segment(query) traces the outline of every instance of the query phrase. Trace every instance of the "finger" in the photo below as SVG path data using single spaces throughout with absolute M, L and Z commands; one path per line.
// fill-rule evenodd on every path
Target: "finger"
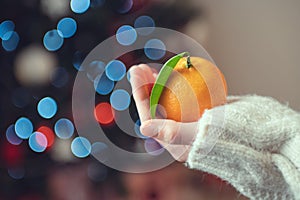
M 169 144 L 165 142 L 158 140 L 157 140 L 171 155 L 174 159 L 180 162 L 185 162 L 187 159 L 190 149 L 191 146 L 189 145 L 179 145 Z
M 146 136 L 152 137 L 167 143 L 172 144 L 178 144 L 189 145 L 193 142 L 198 130 L 198 122 L 186 123 L 182 123 L 171 120 L 157 119 L 151 119 L 153 120 L 148 120 L 143 123 L 140 128 L 141 129 L 141 133 L 145 135 Z
M 143 69 L 142 67 L 138 66 L 132 66 L 130 70 L 130 81 L 132 88 L 133 97 L 135 101 L 141 122 L 143 122 L 146 120 L 150 119 L 149 98 L 149 87 L 148 89 L 149 81 L 150 77 L 147 74 L 147 69 Z
M 148 86 L 148 78 L 146 77 L 145 70 L 139 66 L 137 65 L 133 66 L 132 66 L 129 71 L 130 75 L 130 81 L 132 88 L 134 97 L 136 101 L 144 100 L 145 99 L 149 98 L 147 84 Z
M 144 64 L 141 64 L 137 66 L 140 67 L 144 72 L 145 77 L 147 84 L 147 90 L 149 98 L 150 98 L 151 92 L 156 79 L 156 75 L 153 71 L 148 65 Z
M 156 78 L 158 74 L 157 70 L 155 68 L 151 68 L 152 73 L 154 78 L 156 79 Z
M 157 72 L 152 70 L 154 70 L 154 69 L 149 67 L 148 65 L 144 64 L 139 64 L 138 67 L 140 67 L 144 72 L 145 77 L 147 80 L 147 82 L 153 84 L 155 82 L 156 78 L 154 75 L 157 75 Z

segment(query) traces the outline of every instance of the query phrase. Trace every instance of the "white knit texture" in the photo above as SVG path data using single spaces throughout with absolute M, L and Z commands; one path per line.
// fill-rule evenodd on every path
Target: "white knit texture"
M 300 114 L 270 97 L 253 96 L 229 97 L 228 104 L 205 111 L 199 122 L 198 132 L 188 157 L 187 164 L 192 168 L 213 174 L 232 184 L 240 193 L 249 198 L 257 200 L 261 199 L 268 200 L 300 200 Z

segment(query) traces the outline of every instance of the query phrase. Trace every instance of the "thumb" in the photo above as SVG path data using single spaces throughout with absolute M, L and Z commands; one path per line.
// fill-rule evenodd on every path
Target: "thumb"
M 148 120 L 142 123 L 141 127 L 141 133 L 145 135 L 145 136 L 154 137 L 154 138 L 170 144 L 179 144 L 188 145 L 192 143 L 197 133 L 198 129 L 198 122 L 186 123 L 177 122 L 172 120 L 158 119 L 151 119 L 153 120 Z

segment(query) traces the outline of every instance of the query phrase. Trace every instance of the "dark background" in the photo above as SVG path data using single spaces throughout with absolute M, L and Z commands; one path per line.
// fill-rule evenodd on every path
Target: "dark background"
M 143 0 L 135 0 L 133 6 L 128 13 L 120 13 L 119 10 L 126 1 L 112 0 L 106 1 L 102 5 L 98 5 L 101 1 L 91 1 L 91 7 L 84 14 L 75 14 L 68 8 L 65 14 L 50 15 L 42 9 L 42 1 L 36 0 L 0 0 L 0 22 L 11 19 L 15 25 L 15 31 L 20 35 L 20 41 L 15 51 L 7 52 L 4 48 L 0 48 L 0 64 L 1 68 L 0 79 L 1 96 L 0 125 L 0 199 L 57 199 L 62 192 L 66 196 L 61 199 L 74 199 L 74 197 L 68 197 L 68 188 L 72 188 L 71 181 L 62 184 L 65 174 L 71 173 L 74 181 L 78 180 L 74 187 L 83 187 L 87 184 L 92 186 L 92 191 L 106 191 L 101 195 L 94 193 L 93 198 L 113 199 L 118 197 L 105 197 L 105 193 L 109 196 L 115 194 L 122 196 L 125 190 L 120 181 L 120 173 L 101 164 L 91 157 L 79 159 L 74 156 L 70 160 L 59 161 L 50 156 L 56 147 L 54 146 L 42 153 L 36 153 L 29 149 L 26 139 L 19 145 L 13 145 L 8 142 L 5 136 L 6 129 L 21 116 L 26 116 L 33 122 L 34 128 L 44 124 L 52 129 L 56 120 L 62 117 L 72 118 L 71 105 L 72 85 L 77 72 L 72 63 L 82 61 L 87 54 L 98 44 L 109 37 L 115 34 L 117 29 L 124 24 L 132 24 L 139 15 L 149 15 L 155 20 L 156 26 L 179 30 L 190 20 L 196 16 L 200 16 L 201 12 L 181 2 L 166 3 Z M 16 76 L 16 57 L 26 48 L 32 45 L 38 45 L 43 48 L 43 37 L 47 31 L 55 28 L 60 18 L 69 16 L 77 21 L 77 33 L 72 37 L 65 40 L 63 45 L 59 50 L 50 53 L 58 60 L 57 65 L 66 69 L 69 78 L 67 83 L 62 87 L 58 88 L 48 82 L 41 84 L 23 84 Z M 38 115 L 36 108 L 37 102 L 45 96 L 51 96 L 55 98 L 58 104 L 59 110 L 53 119 L 45 120 Z M 110 139 L 122 148 L 130 149 L 135 139 L 123 133 L 113 124 L 112 124 L 104 129 L 110 134 Z M 127 69 L 133 64 L 139 63 L 143 60 L 147 61 L 140 51 L 120 58 L 126 65 Z M 133 100 L 130 106 L 133 121 L 138 119 Z M 87 178 L 87 169 L 92 169 L 92 177 Z M 101 96 L 101 101 L 109 101 L 109 96 Z M 64 189 L 60 192 L 52 187 L 59 187 L 59 183 Z M 22 106 L 15 106 L 16 98 Z M 161 62 L 168 58 L 168 54 L 160 61 Z M 78 199 L 91 199 L 83 196 Z M 104 189 L 111 185 L 114 185 L 109 189 Z M 16 176 L 11 175 L 11 169 Z M 55 142 L 60 139 L 56 138 Z
M 5 20 L 12 20 L 15 25 L 15 31 L 21 36 L 17 49 L 9 53 L 0 46 L 0 195 L 0 199 L 60 199 L 125 199 L 172 199 L 221 199 L 216 196 L 212 197 L 211 194 L 216 194 L 216 190 L 206 187 L 211 178 L 206 180 L 202 173 L 186 169 L 180 164 L 176 163 L 160 171 L 141 175 L 133 175 L 118 172 L 103 165 L 91 157 L 80 159 L 70 153 L 70 141 L 61 142 L 57 137 L 52 148 L 42 153 L 33 153 L 25 140 L 19 145 L 13 145 L 8 142 L 5 135 L 6 129 L 20 117 L 25 116 L 31 119 L 35 127 L 46 125 L 52 128 L 56 120 L 62 117 L 72 119 L 71 100 L 73 83 L 77 70 L 73 67 L 73 62 L 79 62 L 95 47 L 102 41 L 115 34 L 118 28 L 124 24 L 133 25 L 134 20 L 140 15 L 148 15 L 154 19 L 157 27 L 165 27 L 183 32 L 194 38 L 204 46 L 226 77 L 230 95 L 256 94 L 273 97 L 297 110 L 300 109 L 300 94 L 298 89 L 300 73 L 299 60 L 300 44 L 300 2 L 292 0 L 241 1 L 235 0 L 220 1 L 216 0 L 134 0 L 132 9 L 123 14 L 119 12 L 126 0 L 107 0 L 100 6 L 101 0 L 92 0 L 89 10 L 82 14 L 72 13 L 67 0 L 67 9 L 59 14 L 51 15 L 42 9 L 44 0 L 0 0 L 0 24 Z M 16 75 L 16 59 L 25 48 L 36 45 L 44 49 L 43 42 L 44 33 L 55 28 L 60 19 L 68 16 L 74 18 L 78 26 L 75 36 L 65 40 L 63 45 L 58 51 L 50 52 L 57 61 L 57 66 L 66 69 L 69 81 L 63 87 L 57 88 L 48 81 L 42 84 L 30 85 L 22 83 Z M 43 96 L 53 96 L 56 100 L 60 109 L 52 120 L 44 120 L 37 114 L 36 105 Z M 124 134 L 112 123 L 105 128 L 112 141 L 124 148 L 131 148 L 136 139 Z M 133 64 L 150 61 L 139 50 L 120 58 L 126 65 L 127 69 Z M 133 121 L 138 118 L 133 100 L 130 109 Z M 53 155 L 67 153 L 68 160 L 58 159 Z M 108 101 L 109 96 L 98 96 L 98 101 Z M 163 63 L 171 54 L 167 55 L 157 62 Z M 16 98 L 22 106 L 16 106 Z M 58 5 L 56 0 L 47 1 Z M 10 174 L 21 175 L 16 177 Z

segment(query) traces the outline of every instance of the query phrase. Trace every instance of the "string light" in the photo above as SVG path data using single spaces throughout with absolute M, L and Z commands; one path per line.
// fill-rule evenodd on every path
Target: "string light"
M 137 38 L 137 34 L 135 29 L 131 26 L 127 25 L 123 25 L 117 30 L 116 37 L 117 41 L 122 45 L 127 46 L 131 45 L 135 42 Z
M 95 80 L 94 83 L 94 87 L 97 93 L 101 95 L 106 95 L 108 94 L 113 90 L 114 86 L 114 82 L 106 76 L 106 73 L 102 73 L 104 74 L 98 76 Z
M 122 79 L 125 76 L 126 72 L 126 68 L 123 62 L 122 62 L 118 60 L 111 60 L 106 66 L 105 70 L 107 77 L 113 81 L 118 81 Z
M 91 152 L 91 144 L 88 139 L 87 139 L 84 137 L 75 137 L 71 144 L 71 150 L 74 155 L 79 158 L 84 158 L 88 156 Z
M 148 35 L 152 33 L 155 29 L 155 23 L 153 19 L 149 16 L 143 15 L 144 16 L 140 16 L 137 18 L 136 19 L 134 23 L 134 28 L 136 28 L 137 30 L 138 34 L 143 35 Z M 144 28 L 142 29 L 138 29 L 139 28 Z
M 51 118 L 56 114 L 57 110 L 57 104 L 55 100 L 53 98 L 49 97 L 44 97 L 46 98 L 41 99 L 38 104 L 37 109 L 40 116 L 46 119 L 50 119 Z
M 59 33 L 61 37 L 65 38 L 69 38 L 73 36 L 75 33 L 77 29 L 77 25 L 76 21 L 73 18 L 68 17 L 61 19 L 58 23 L 57 27 L 58 33 Z
M 80 14 L 81 14 L 87 11 L 90 5 L 90 0 L 71 0 L 70 3 L 71 10 L 75 13 Z
M 58 30 L 54 29 L 49 31 L 45 34 L 43 39 L 43 43 L 46 49 L 50 51 L 55 51 L 61 48 L 64 42 L 64 40 L 62 36 L 61 37 L 62 33 L 59 33 Z
M 6 137 L 8 141 L 9 142 L 14 145 L 18 145 L 21 144 L 23 140 L 18 137 L 15 132 L 15 128 L 13 124 L 9 126 L 6 131 Z
M 112 106 L 115 110 L 121 111 L 125 110 L 129 107 L 130 103 L 130 96 L 127 91 L 126 91 L 122 89 L 118 89 L 113 92 L 110 97 L 110 102 Z
M 158 60 L 162 58 L 165 55 L 166 51 L 166 47 L 164 43 L 161 40 L 157 39 L 151 39 L 145 44 L 144 49 L 144 51 L 147 57 L 152 60 Z
M 55 123 L 54 128 L 55 134 L 61 139 L 70 139 L 74 132 L 74 128 L 73 124 L 70 120 L 65 118 L 61 118 Z
M 22 117 L 18 119 L 15 124 L 15 129 L 16 135 L 22 139 L 27 139 L 32 134 L 33 130 L 33 125 L 31 121 L 27 118 L 26 117 Z
M 38 152 L 39 153 L 45 151 L 45 150 L 47 147 L 48 142 L 46 136 L 43 134 L 39 132 L 35 132 L 29 137 L 28 144 L 29 142 L 29 146 L 34 152 Z
M 101 102 L 103 103 L 100 103 L 95 107 L 94 112 L 95 119 L 100 123 L 106 125 L 106 124 L 110 124 L 114 119 L 114 112 L 110 104 L 105 102 Z
M 17 32 L 13 31 L 8 31 L 10 32 L 6 32 L 3 36 L 4 39 L 2 41 L 2 46 L 5 50 L 9 52 L 13 51 L 17 48 L 20 38 Z

